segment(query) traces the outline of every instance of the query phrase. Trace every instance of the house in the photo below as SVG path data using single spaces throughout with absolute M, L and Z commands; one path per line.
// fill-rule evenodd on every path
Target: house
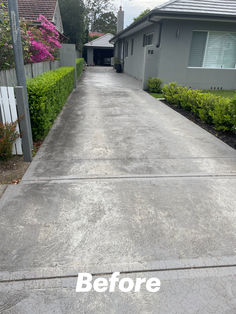
M 89 37 L 100 37 L 104 35 L 105 35 L 105 33 L 95 32 L 89 32 Z
M 42 15 L 44 16 L 51 22 L 55 25 L 57 29 L 60 34 L 63 34 L 63 26 L 62 21 L 59 4 L 58 0 L 18 0 L 18 4 L 19 16 L 20 18 L 30 22 L 36 23 L 39 16 Z M 7 0 L 2 1 L 7 5 Z
M 89 42 L 84 45 L 86 49 L 87 53 L 87 63 L 89 66 L 98 65 L 111 65 L 111 58 L 113 57 L 114 53 L 114 45 L 109 41 L 115 36 L 112 34 L 108 33 L 104 35 Z
M 228 0 L 173 0 L 165 3 L 152 10 L 145 16 L 119 32 L 113 37 L 111 41 L 115 46 L 115 57 L 119 58 L 123 63 L 123 71 L 143 82 L 143 87 L 147 88 L 147 79 L 150 77 L 159 77 L 166 83 L 176 81 L 178 84 L 194 88 L 205 89 L 236 89 L 236 1 Z

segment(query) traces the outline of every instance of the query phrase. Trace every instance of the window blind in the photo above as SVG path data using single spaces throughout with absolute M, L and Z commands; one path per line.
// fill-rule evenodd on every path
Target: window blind
M 236 68 L 236 33 L 226 32 L 220 32 L 194 31 L 192 37 L 191 50 L 190 48 L 189 66 L 192 67 L 217 68 Z
M 203 65 L 205 49 L 207 37 L 207 32 L 201 32 L 195 31 L 192 36 L 192 40 L 190 52 L 189 65 L 191 67 L 202 67 Z
M 204 62 L 204 67 L 209 68 L 235 68 L 236 66 L 236 34 L 233 33 L 209 32 L 209 36 L 208 38 L 205 57 Z

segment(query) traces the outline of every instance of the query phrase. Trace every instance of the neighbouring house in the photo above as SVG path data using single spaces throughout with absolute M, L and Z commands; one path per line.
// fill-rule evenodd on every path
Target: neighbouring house
M 46 17 L 46 18 L 56 26 L 57 30 L 60 34 L 63 34 L 63 27 L 61 15 L 60 11 L 59 2 L 58 0 L 18 0 L 18 5 L 19 15 L 21 19 L 25 19 L 27 21 L 37 24 L 37 20 L 41 14 L 42 15 Z M 6 0 L 2 1 L 7 5 L 7 1 Z
M 108 33 L 104 35 L 89 42 L 84 45 L 87 53 L 87 63 L 89 66 L 98 65 L 103 66 L 107 65 L 111 65 L 111 58 L 113 57 L 114 53 L 114 45 L 109 41 L 115 36 L 112 34 Z
M 113 37 L 111 41 L 115 46 L 115 57 L 119 58 L 123 64 L 123 68 L 124 72 L 142 81 L 145 89 L 148 77 L 159 77 L 166 83 L 175 81 L 179 84 L 193 88 L 206 89 L 236 89 L 236 1 L 228 0 L 193 0 L 189 1 L 185 0 L 173 0 L 165 3 L 152 10 L 147 15 L 135 22 L 125 29 L 121 30 Z M 119 25 L 123 23 L 118 21 Z
M 100 37 L 104 35 L 105 35 L 105 33 L 95 32 L 89 32 L 89 37 L 92 37 L 90 38 L 95 37 Z

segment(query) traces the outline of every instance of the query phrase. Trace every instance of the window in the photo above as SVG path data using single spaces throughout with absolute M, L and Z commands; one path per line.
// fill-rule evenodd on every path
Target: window
M 190 67 L 216 68 L 236 68 L 236 33 L 226 32 L 219 32 L 209 31 L 211 32 L 203 31 L 194 31 L 193 33 L 190 53 L 189 64 Z
M 133 55 L 134 51 L 134 39 L 132 39 L 131 42 L 131 55 Z
M 125 57 L 128 57 L 128 50 L 129 46 L 128 41 L 125 41 L 125 45 L 124 50 Z
M 144 34 L 143 37 L 143 47 L 148 45 L 152 45 L 153 39 L 153 33 L 149 33 L 151 34 Z

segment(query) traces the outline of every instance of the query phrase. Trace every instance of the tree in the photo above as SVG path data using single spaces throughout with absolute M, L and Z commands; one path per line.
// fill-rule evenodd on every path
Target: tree
M 94 28 L 97 32 L 106 33 L 110 33 L 115 34 L 116 32 L 116 30 L 117 18 L 113 12 L 105 12 L 107 13 L 102 13 L 97 19 L 94 24 Z
M 134 22 L 135 22 L 143 17 L 150 12 L 150 9 L 147 9 L 143 11 L 138 17 L 134 18 Z
M 100 20 L 99 24 L 99 28 L 101 26 L 102 18 L 103 17 L 104 19 L 104 17 L 109 20 L 109 14 L 108 16 L 104 16 L 105 13 L 115 14 L 112 12 L 113 6 L 113 0 L 86 0 L 85 4 L 86 8 L 86 11 L 87 23 L 89 26 L 89 30 L 93 32 L 98 30 L 96 29 L 97 25 L 96 24 L 98 20 Z
M 59 0 L 60 10 L 61 12 L 63 25 L 64 29 L 64 33 L 69 39 L 69 43 L 77 44 L 75 45 L 80 49 L 81 49 L 83 44 L 86 39 L 86 19 L 85 17 L 86 11 L 84 3 L 82 0 Z

